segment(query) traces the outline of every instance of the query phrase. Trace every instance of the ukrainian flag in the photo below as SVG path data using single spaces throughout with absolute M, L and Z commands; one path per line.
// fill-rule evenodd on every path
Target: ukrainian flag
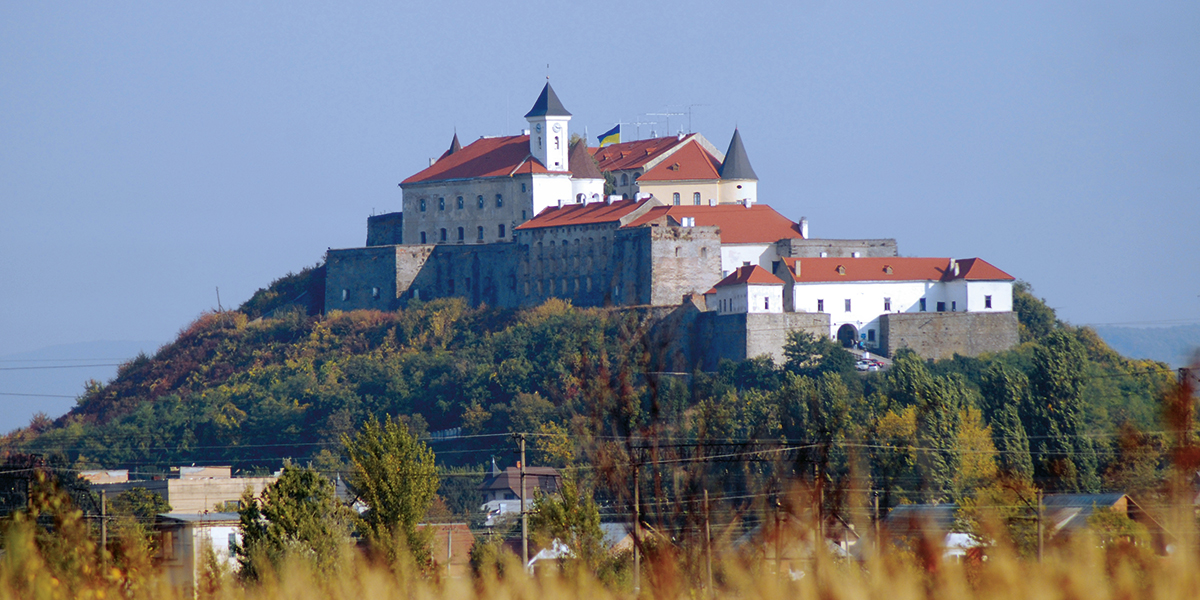
M 620 143 L 620 124 L 618 124 L 610 130 L 600 135 L 598 139 L 600 148 L 610 144 Z

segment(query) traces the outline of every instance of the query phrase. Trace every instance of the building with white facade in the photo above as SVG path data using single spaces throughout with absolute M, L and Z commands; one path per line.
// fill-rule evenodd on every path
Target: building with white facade
M 874 347 L 880 340 L 880 316 L 891 313 L 1012 312 L 1012 286 L 1015 278 L 981 259 L 921 258 L 895 257 L 819 258 L 783 258 L 776 273 L 784 283 L 784 303 L 788 311 L 829 313 L 830 317 L 830 335 L 844 342 L 863 342 L 865 346 Z
M 737 267 L 733 273 L 718 282 L 710 292 L 705 294 L 706 302 L 710 309 L 714 309 L 721 315 L 744 313 L 784 313 L 783 293 L 785 282 L 758 265 Z

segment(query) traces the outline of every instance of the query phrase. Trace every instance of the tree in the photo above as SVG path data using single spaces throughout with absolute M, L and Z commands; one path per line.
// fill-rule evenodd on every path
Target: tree
M 793 373 L 803 373 L 815 367 L 819 363 L 824 346 L 823 341 L 810 332 L 802 330 L 795 330 L 788 333 L 783 350 L 786 359 L 785 368 Z
M 242 506 L 239 511 L 243 540 L 235 549 L 242 567 L 243 576 L 250 579 L 260 579 L 269 572 L 275 572 L 286 560 L 295 559 L 307 560 L 320 572 L 330 572 L 337 568 L 349 543 L 348 527 L 349 511 L 336 501 L 333 483 L 314 470 L 287 465 L 277 480 L 266 487 L 259 501 L 248 488 L 242 497 Z
M 353 468 L 348 482 L 368 508 L 358 521 L 359 530 L 375 549 L 384 553 L 393 566 L 410 557 L 418 566 L 427 567 L 432 559 L 429 544 L 429 532 L 418 529 L 418 525 L 425 516 L 436 493 L 439 480 L 434 454 L 427 445 L 411 435 L 404 424 L 390 417 L 383 423 L 372 417 L 363 426 L 355 437 L 343 436 L 343 443 Z
M 602 534 L 598 509 L 591 494 L 581 493 L 580 486 L 572 477 L 565 477 L 557 496 L 538 494 L 534 501 L 533 514 L 530 519 L 530 526 L 534 533 L 535 540 L 542 546 L 548 546 L 555 540 L 562 542 L 572 551 L 577 559 L 590 570 L 594 571 L 603 555 Z
M 1058 330 L 1045 337 L 1034 350 L 1030 385 L 1033 408 L 1028 415 L 1030 422 L 1026 429 L 1031 437 L 1037 440 L 1035 473 L 1049 482 L 1049 487 L 1067 491 L 1096 492 L 1099 487 L 1096 452 L 1084 425 L 1084 401 L 1082 395 L 1086 357 L 1079 341 L 1067 331 Z
M 983 401 L 982 406 L 984 417 L 991 427 L 995 447 L 999 454 L 999 470 L 1012 477 L 1029 480 L 1033 473 L 1028 436 L 1021 419 L 1022 410 L 1027 407 L 1028 379 L 1023 373 L 995 362 L 984 374 L 980 387 Z
M 1028 282 L 1019 281 L 1014 284 L 1013 291 L 1013 310 L 1017 313 L 1019 325 L 1019 336 L 1020 342 L 1036 341 L 1048 335 L 1061 325 L 1053 309 L 1048 306 L 1045 301 L 1032 295 L 1032 287 Z

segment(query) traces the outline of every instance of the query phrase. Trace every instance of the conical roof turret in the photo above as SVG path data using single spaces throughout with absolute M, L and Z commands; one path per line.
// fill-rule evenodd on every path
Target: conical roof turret
M 570 146 L 569 151 L 568 165 L 574 179 L 603 179 L 604 177 L 598 167 L 596 161 L 588 151 L 587 146 L 584 140 L 580 139 Z
M 525 118 L 547 116 L 571 116 L 556 95 L 549 82 L 547 82 L 532 109 L 525 116 Z
M 739 131 L 736 127 L 723 162 L 719 171 L 719 175 L 723 179 L 757 180 L 757 176 L 752 167 L 742 141 Z
M 450 147 L 439 157 L 439 161 L 440 160 L 461 150 L 462 147 L 455 131 Z

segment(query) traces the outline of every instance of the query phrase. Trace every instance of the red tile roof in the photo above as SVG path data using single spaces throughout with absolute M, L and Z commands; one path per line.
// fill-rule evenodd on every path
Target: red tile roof
M 641 167 L 651 160 L 670 150 L 683 142 L 676 136 L 670 136 L 609 145 L 594 151 L 594 156 L 598 163 L 600 170 L 605 172 L 617 170 L 632 169 Z
M 958 260 L 959 272 L 957 276 L 949 269 L 951 258 L 870 257 L 856 258 L 828 258 L 785 258 L 781 260 L 796 274 L 797 281 L 803 283 L 854 281 L 949 281 L 957 279 L 974 280 L 996 280 L 1011 281 L 1015 278 L 979 258 L 964 259 Z
M 639 181 L 715 180 L 720 179 L 719 171 L 721 163 L 701 147 L 694 139 L 690 139 L 680 148 L 664 160 L 640 176 Z
M 562 207 L 550 207 L 543 210 L 531 219 L 515 228 L 519 230 L 535 229 L 546 227 L 597 224 L 617 222 L 643 204 L 647 200 L 622 200 L 607 204 L 600 202 L 596 202 L 585 204 L 566 204 Z
M 757 265 L 740 267 L 716 284 L 713 289 L 735 285 L 784 285 L 783 281 L 770 273 L 765 269 Z
M 716 226 L 721 228 L 721 240 L 723 244 L 773 243 L 781 239 L 801 238 L 799 226 L 769 206 L 762 204 L 757 204 L 747 208 L 741 204 L 719 204 L 715 206 L 673 205 L 652 208 L 647 214 L 626 226 L 632 227 L 648 224 L 668 216 L 676 222 L 681 222 L 683 217 L 694 217 L 696 226 Z
M 547 169 L 529 153 L 529 135 L 482 138 L 439 160 L 433 165 L 405 179 L 402 184 L 483 177 L 500 177 L 511 176 L 518 173 L 548 173 Z

